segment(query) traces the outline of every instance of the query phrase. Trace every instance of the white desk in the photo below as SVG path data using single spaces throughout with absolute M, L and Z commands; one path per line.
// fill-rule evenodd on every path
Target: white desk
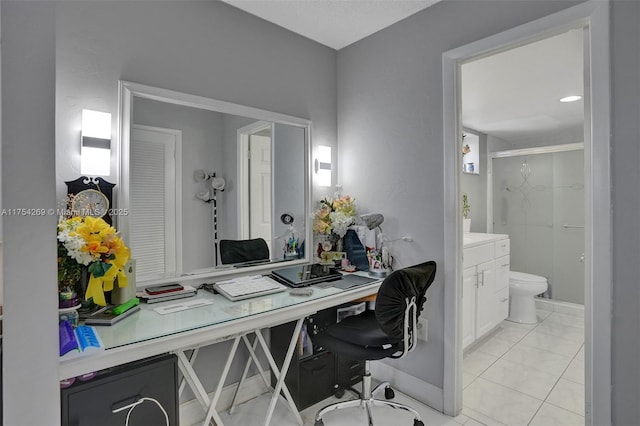
M 169 314 L 161 315 L 152 310 L 159 306 L 179 303 L 181 299 L 142 306 L 141 311 L 112 326 L 96 328 L 107 350 L 98 353 L 60 362 L 60 380 L 142 359 L 164 353 L 173 352 L 178 355 L 180 369 L 201 404 L 208 411 L 205 425 L 211 417 L 221 426 L 221 421 L 215 410 L 215 404 L 223 385 L 227 367 L 212 400 L 208 397 L 185 356 L 184 351 L 227 340 L 234 340 L 227 364 L 232 359 L 240 340 L 249 333 L 256 333 L 257 340 L 262 340 L 261 330 L 290 321 L 298 321 L 296 329 L 298 333 L 305 317 L 318 311 L 376 293 L 382 280 L 343 291 L 335 287 L 319 288 L 315 287 L 312 295 L 307 297 L 291 296 L 288 291 L 236 302 L 232 302 L 219 295 L 200 290 L 196 297 L 211 300 L 213 304 Z M 265 425 L 269 424 L 273 410 L 284 381 L 297 339 L 297 332 L 294 331 L 287 356 L 284 361 L 272 399 Z M 287 398 L 294 413 L 301 423 L 300 416 L 291 399 Z M 263 347 L 268 358 L 273 360 L 267 348 Z

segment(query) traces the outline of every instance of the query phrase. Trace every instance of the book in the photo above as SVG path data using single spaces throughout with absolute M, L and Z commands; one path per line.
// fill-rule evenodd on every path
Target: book
M 104 350 L 104 346 L 97 332 L 92 326 L 82 325 L 73 328 L 68 320 L 64 320 L 59 323 L 59 337 L 60 359 L 65 360 L 97 352 Z
M 110 306 L 103 310 L 97 312 L 85 320 L 85 325 L 92 325 L 109 326 L 117 323 L 137 312 L 140 310 L 140 306 L 135 306 L 119 314 L 114 311 L 115 306 Z

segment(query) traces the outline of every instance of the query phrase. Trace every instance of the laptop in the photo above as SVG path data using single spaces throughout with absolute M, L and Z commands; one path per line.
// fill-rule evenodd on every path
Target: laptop
M 318 264 L 313 264 L 309 265 L 297 266 L 272 271 L 273 278 L 291 287 L 301 287 L 319 283 L 333 281 L 342 279 L 342 274 L 333 268 Z

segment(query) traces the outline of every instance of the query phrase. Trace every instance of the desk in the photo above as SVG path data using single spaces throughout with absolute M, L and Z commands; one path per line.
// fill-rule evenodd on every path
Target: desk
M 212 417 L 219 425 L 223 425 L 215 411 L 215 403 L 223 386 L 224 376 L 220 382 L 213 399 L 209 401 L 183 351 L 234 339 L 230 359 L 234 354 L 240 340 L 250 333 L 256 333 L 257 340 L 261 340 L 261 330 L 292 321 L 298 321 L 297 332 L 305 317 L 318 311 L 376 293 L 382 280 L 343 291 L 334 287 L 321 288 L 315 287 L 312 295 L 307 297 L 291 296 L 288 291 L 236 302 L 232 302 L 221 296 L 201 290 L 196 297 L 213 301 L 210 305 L 164 315 L 157 314 L 153 309 L 159 306 L 179 303 L 181 299 L 155 304 L 143 305 L 140 312 L 112 326 L 96 328 L 105 346 L 102 352 L 61 362 L 59 372 L 61 380 L 172 351 L 178 355 L 180 369 L 203 407 L 209 406 L 205 425 Z M 281 389 L 297 338 L 295 330 L 291 340 L 289 355 L 284 361 L 264 425 L 270 424 L 271 415 Z M 301 423 L 300 417 L 294 404 L 289 400 L 290 406 Z M 272 359 L 270 353 L 265 349 L 267 357 Z

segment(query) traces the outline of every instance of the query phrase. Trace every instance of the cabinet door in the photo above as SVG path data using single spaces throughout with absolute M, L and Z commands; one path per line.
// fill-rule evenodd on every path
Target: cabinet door
M 495 319 L 494 311 L 496 307 L 497 303 L 495 299 L 494 292 L 496 276 L 496 263 L 494 259 L 483 263 L 477 266 L 477 272 L 478 280 L 476 302 L 476 322 L 475 327 L 476 335 L 476 339 L 481 337 L 493 328 Z
M 463 322 L 462 327 L 462 332 L 463 348 L 475 341 L 475 327 L 476 305 L 476 290 L 477 280 L 476 267 L 474 266 L 463 270 L 462 295 L 462 318 Z

